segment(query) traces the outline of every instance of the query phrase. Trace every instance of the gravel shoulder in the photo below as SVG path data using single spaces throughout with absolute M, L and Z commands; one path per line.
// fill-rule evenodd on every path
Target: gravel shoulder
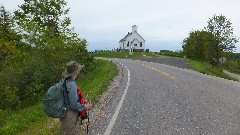
M 239 75 L 226 71 L 227 70 L 223 70 L 224 73 L 234 78 L 238 79 L 239 82 L 240 80 L 240 75 Z
M 126 69 L 125 69 L 120 65 L 117 63 L 115 63 L 119 72 L 118 74 L 109 85 L 107 90 L 101 97 L 98 103 L 95 105 L 93 110 L 90 115 L 90 127 L 89 134 L 93 135 L 97 135 L 104 134 L 106 127 L 108 124 L 112 116 L 113 115 L 117 105 L 119 102 L 122 94 L 123 94 L 125 86 L 126 86 L 127 78 L 126 79 L 127 74 Z M 107 60 L 109 59 L 102 58 L 101 59 Z M 85 129 L 84 127 L 83 131 Z

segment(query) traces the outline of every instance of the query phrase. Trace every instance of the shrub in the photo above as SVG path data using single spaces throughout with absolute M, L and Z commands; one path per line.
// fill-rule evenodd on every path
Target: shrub
M 225 65 L 227 68 L 228 69 L 232 71 L 234 71 L 238 69 L 239 69 L 239 63 L 237 61 L 230 60 L 229 62 L 228 60 L 225 64 Z
M 84 72 L 89 72 L 93 69 L 94 65 L 92 63 L 93 58 L 89 55 L 87 51 L 81 52 L 76 52 L 76 48 L 70 49 L 65 49 L 64 47 L 58 49 L 63 49 L 55 52 L 49 49 L 42 50 L 38 49 L 32 49 L 30 53 L 21 54 L 17 54 L 7 59 L 6 63 L 3 69 L 0 73 L 1 78 L 0 79 L 0 86 L 1 84 L 0 92 L 0 96 L 2 101 L 0 104 L 0 109 L 16 109 L 20 107 L 23 107 L 35 104 L 46 92 L 49 87 L 59 81 L 62 77 L 62 73 L 65 67 L 66 63 L 72 60 L 76 60 L 81 63 L 85 65 L 85 69 Z

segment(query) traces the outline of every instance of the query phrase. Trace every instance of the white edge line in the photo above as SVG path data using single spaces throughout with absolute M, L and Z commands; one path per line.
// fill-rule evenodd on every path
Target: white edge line
M 105 131 L 104 135 L 110 135 L 112 129 L 116 121 L 117 117 L 119 113 L 124 100 L 130 83 L 130 73 L 129 69 L 125 66 L 126 70 L 127 68 L 128 74 L 128 78 L 127 85 L 124 91 L 124 94 L 123 94 L 119 103 L 116 109 L 114 114 L 111 119 L 110 122 L 107 127 Z

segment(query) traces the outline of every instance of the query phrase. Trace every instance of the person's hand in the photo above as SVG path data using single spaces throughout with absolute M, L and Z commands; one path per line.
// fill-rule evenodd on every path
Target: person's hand
M 92 104 L 87 104 L 87 108 L 88 110 L 92 110 Z

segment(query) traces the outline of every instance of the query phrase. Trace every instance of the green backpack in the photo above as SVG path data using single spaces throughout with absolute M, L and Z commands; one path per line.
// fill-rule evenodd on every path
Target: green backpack
M 65 117 L 69 107 L 68 108 L 69 104 L 68 93 L 66 90 L 66 78 L 63 82 L 63 80 L 56 84 L 50 87 L 47 92 L 44 99 L 43 100 L 44 108 L 44 112 L 50 117 L 57 118 L 61 118 Z M 65 101 L 68 100 L 68 103 Z

